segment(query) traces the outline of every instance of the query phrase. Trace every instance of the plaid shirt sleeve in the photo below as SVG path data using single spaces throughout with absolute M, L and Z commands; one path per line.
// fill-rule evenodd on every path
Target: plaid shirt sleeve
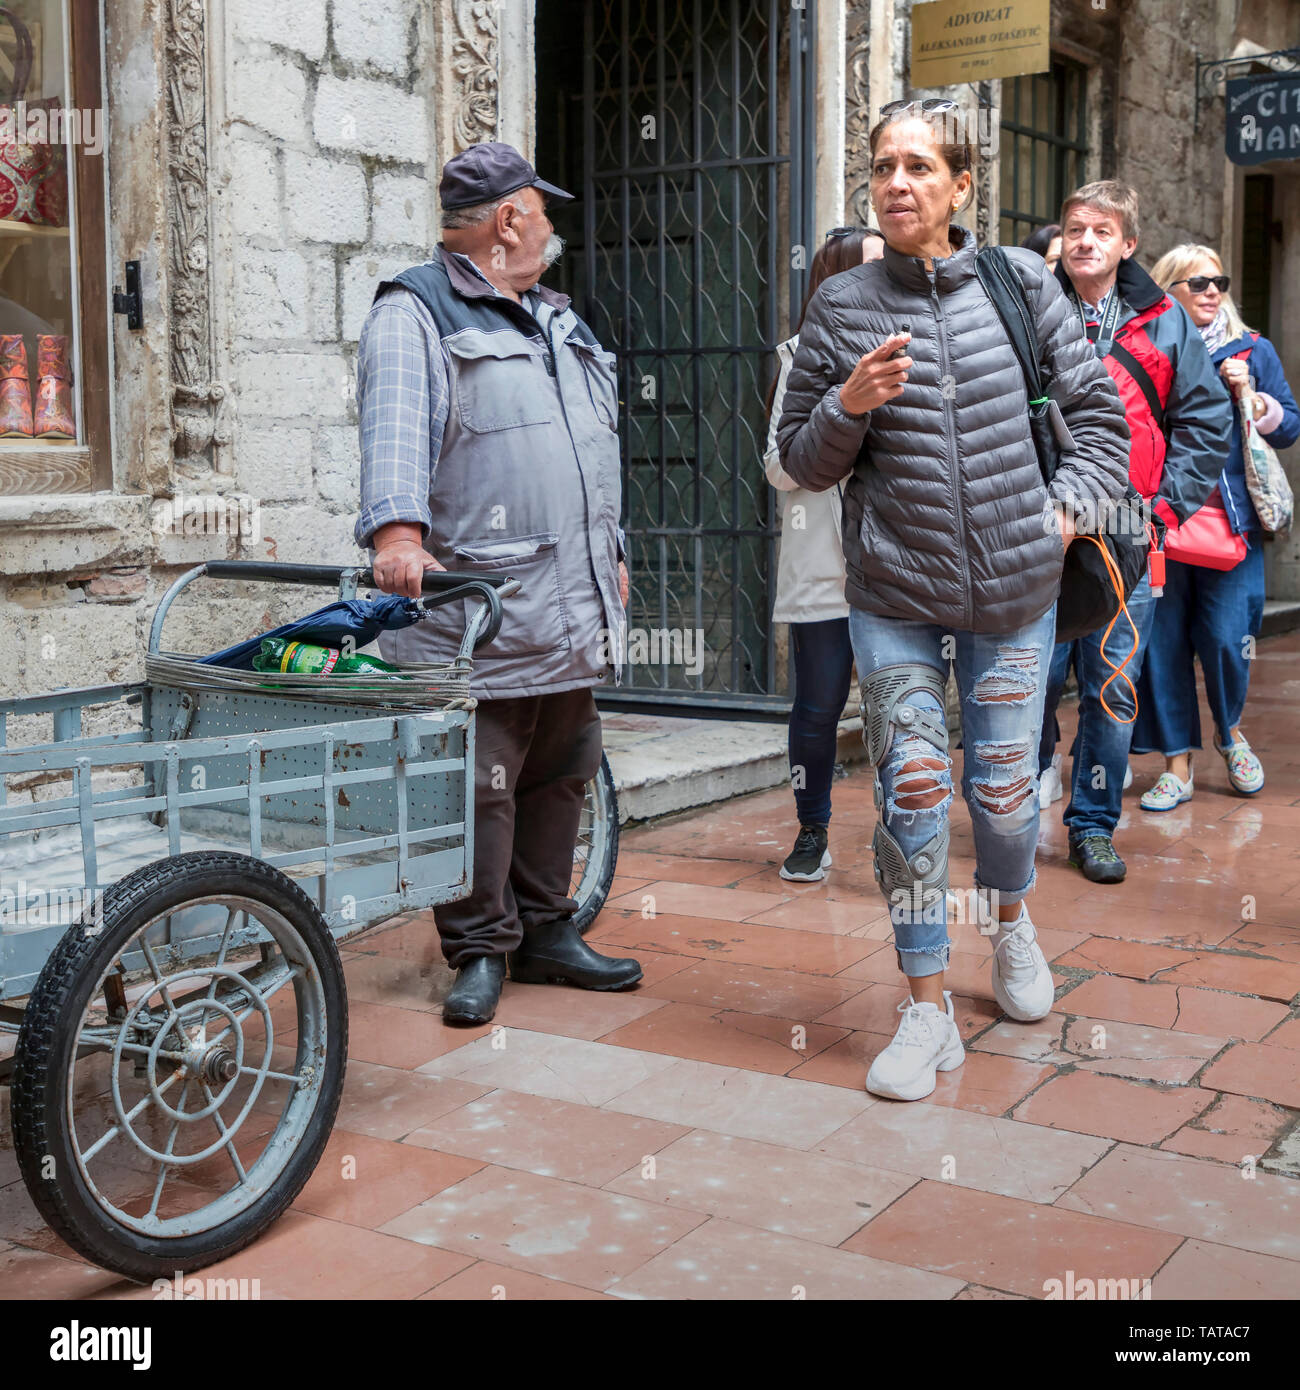
M 390 294 L 372 308 L 361 331 L 356 362 L 361 464 L 360 489 L 361 510 L 353 533 L 359 547 L 368 547 L 376 530 L 391 522 L 419 523 L 426 537 L 433 526 L 429 500 L 448 411 L 448 380 L 440 341 L 431 320 L 427 325 L 412 296 Z

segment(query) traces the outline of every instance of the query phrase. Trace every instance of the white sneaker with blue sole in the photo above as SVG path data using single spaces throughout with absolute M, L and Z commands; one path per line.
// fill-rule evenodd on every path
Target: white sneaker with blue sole
M 1170 772 L 1163 772 L 1152 787 L 1141 796 L 1139 804 L 1143 810 L 1163 812 L 1171 810 L 1192 798 L 1194 788 L 1191 775 L 1185 782 Z

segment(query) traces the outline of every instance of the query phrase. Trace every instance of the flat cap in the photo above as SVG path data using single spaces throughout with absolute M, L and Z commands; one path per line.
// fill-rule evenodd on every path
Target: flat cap
M 539 178 L 533 166 L 511 145 L 499 142 L 484 142 L 472 146 L 454 156 L 444 165 L 439 186 L 440 205 L 444 211 L 491 202 L 526 186 L 535 187 L 553 199 L 572 200 L 573 195 Z

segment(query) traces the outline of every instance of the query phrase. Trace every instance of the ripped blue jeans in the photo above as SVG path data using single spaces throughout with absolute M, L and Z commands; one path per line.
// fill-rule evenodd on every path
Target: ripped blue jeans
M 852 607 L 848 624 L 861 688 L 867 691 L 871 674 L 884 667 L 908 664 L 929 666 L 945 681 L 953 663 L 961 706 L 963 750 L 962 793 L 971 814 L 976 856 L 975 888 L 996 891 L 999 905 L 1018 903 L 1033 887 L 1038 823 L 1038 752 L 1046 682 L 1054 643 L 1055 606 L 1017 631 L 999 634 L 951 632 L 940 625 L 883 617 Z M 925 737 L 894 725 L 892 739 L 878 772 L 883 796 L 882 823 L 905 855 L 911 858 L 947 826 L 952 795 L 952 759 Z M 946 969 L 950 952 L 945 901 L 922 908 L 918 894 L 887 893 L 900 969 L 910 978 L 931 975 Z M 942 702 L 928 690 L 917 690 L 906 698 L 912 707 L 942 711 Z

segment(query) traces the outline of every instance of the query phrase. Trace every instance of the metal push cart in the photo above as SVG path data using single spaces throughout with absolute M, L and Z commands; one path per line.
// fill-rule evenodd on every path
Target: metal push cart
M 0 1081 L 9 1081 L 15 1147 L 23 1179 L 44 1221 L 81 1255 L 125 1277 L 146 1281 L 212 1264 L 254 1241 L 294 1200 L 321 1158 L 340 1102 L 347 1051 L 347 1005 L 338 944 L 382 921 L 469 895 L 473 873 L 474 717 L 468 684 L 474 649 L 495 637 L 516 580 L 434 572 L 424 580 L 426 606 L 465 601 L 465 636 L 455 661 L 411 669 L 413 680 L 236 672 L 159 649 L 163 622 L 175 598 L 198 577 L 336 586 L 342 599 L 373 580 L 368 570 L 223 560 L 194 567 L 167 590 L 152 620 L 144 682 L 63 691 L 0 703 Z M 571 881 L 580 926 L 590 925 L 608 893 L 617 849 L 617 806 L 607 763 L 587 792 Z M 51 721 L 50 738 L 30 741 L 39 722 Z

